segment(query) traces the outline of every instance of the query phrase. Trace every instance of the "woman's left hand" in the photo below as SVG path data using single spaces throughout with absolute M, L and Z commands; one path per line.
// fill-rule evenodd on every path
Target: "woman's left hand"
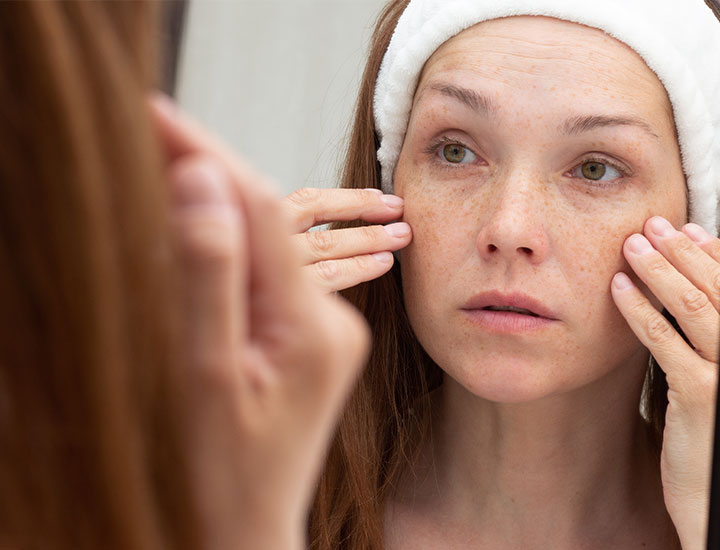
M 709 504 L 713 424 L 718 373 L 720 322 L 720 240 L 709 235 L 699 225 L 689 224 L 678 231 L 663 218 L 653 217 L 645 224 L 644 235 L 634 234 L 625 241 L 623 252 L 633 270 L 653 294 L 675 318 L 691 344 L 687 344 L 680 335 L 624 273 L 617 273 L 612 284 L 612 294 L 617 306 L 638 338 L 651 352 L 667 376 L 668 387 L 668 404 L 661 459 L 661 469 L 665 504 L 678 532 L 684 550 L 704 549 Z

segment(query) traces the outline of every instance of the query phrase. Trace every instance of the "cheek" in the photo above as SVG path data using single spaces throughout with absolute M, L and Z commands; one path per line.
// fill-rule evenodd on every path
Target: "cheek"
M 666 217 L 677 229 L 686 221 L 686 202 L 684 180 L 681 176 L 668 184 L 649 187 L 647 192 L 633 193 L 631 198 L 604 206 L 599 205 L 590 213 L 578 214 L 571 219 L 566 219 L 564 226 L 556 226 L 554 232 L 554 252 L 569 288 L 575 290 L 569 294 L 575 303 L 593 304 L 594 312 L 589 306 L 586 312 L 586 321 L 596 317 L 597 313 L 604 312 L 605 319 L 619 320 L 619 312 L 614 305 L 610 291 L 610 286 L 613 276 L 621 270 L 629 275 L 651 300 L 658 303 L 631 269 L 622 252 L 625 240 L 634 233 L 642 233 L 646 220 L 655 215 Z
M 467 255 L 472 242 L 473 227 L 458 215 L 456 204 L 451 197 L 434 195 L 423 190 L 421 185 L 405 195 L 405 207 L 404 220 L 410 224 L 413 229 L 413 241 L 402 253 L 401 257 L 404 279 L 409 286 L 406 290 L 422 292 L 441 281 L 451 279 L 463 254 Z

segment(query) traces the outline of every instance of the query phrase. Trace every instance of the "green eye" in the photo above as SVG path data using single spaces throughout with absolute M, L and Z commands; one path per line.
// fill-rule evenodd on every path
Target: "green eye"
M 627 173 L 607 162 L 603 162 L 596 160 L 588 160 L 578 165 L 571 171 L 571 175 L 576 178 L 583 179 L 595 182 L 609 182 L 622 179 Z
M 441 158 L 446 161 L 453 164 L 465 164 L 472 163 L 476 158 L 475 154 L 466 147 L 458 143 L 451 143 L 444 146 L 438 153 Z
M 461 163 L 464 159 L 466 155 L 466 149 L 458 144 L 448 144 L 443 149 L 443 155 L 445 159 L 449 162 L 454 163 Z
M 588 179 L 597 181 L 602 179 L 605 174 L 607 170 L 605 164 L 597 162 L 586 162 L 582 164 L 582 173 L 584 177 Z

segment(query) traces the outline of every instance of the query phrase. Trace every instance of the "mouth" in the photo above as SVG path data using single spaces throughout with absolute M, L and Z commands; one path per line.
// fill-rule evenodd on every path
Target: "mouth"
M 539 315 L 527 309 L 510 306 L 487 306 L 480 309 L 490 311 L 510 312 L 526 315 L 534 317 L 539 317 Z
M 519 292 L 505 293 L 498 291 L 489 291 L 473 296 L 461 309 L 479 318 L 512 321 L 513 319 L 522 321 L 524 319 L 531 323 L 536 323 L 542 321 L 558 321 L 558 316 L 554 311 L 537 299 Z

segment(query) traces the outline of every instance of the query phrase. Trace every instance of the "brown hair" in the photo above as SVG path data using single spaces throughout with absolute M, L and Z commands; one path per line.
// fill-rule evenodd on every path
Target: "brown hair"
M 311 548 L 315 550 L 377 550 L 383 548 L 383 515 L 385 504 L 403 473 L 413 466 L 414 459 L 428 433 L 430 421 L 429 393 L 442 383 L 442 373 L 422 348 L 414 335 L 405 311 L 400 275 L 400 265 L 396 263 L 386 276 L 342 292 L 345 297 L 365 314 L 373 332 L 373 350 L 366 370 L 350 400 L 329 453 L 311 514 L 309 527 Z M 380 167 L 377 160 L 378 138 L 374 125 L 373 106 L 374 89 L 381 62 L 398 21 L 410 0 L 391 0 L 379 17 L 370 47 L 369 57 L 361 83 L 341 186 L 345 188 L 380 188 Z M 665 420 L 668 387 L 665 374 L 651 358 L 641 404 L 659 454 Z M 343 228 L 355 224 L 335 224 Z
M 181 366 L 176 355 L 176 303 L 171 241 L 157 144 L 145 105 L 145 93 L 155 82 L 155 6 L 149 2 L 9 2 L 0 6 L 0 173 L 0 441 L 0 547 L 30 549 L 145 549 L 198 547 L 183 440 Z

